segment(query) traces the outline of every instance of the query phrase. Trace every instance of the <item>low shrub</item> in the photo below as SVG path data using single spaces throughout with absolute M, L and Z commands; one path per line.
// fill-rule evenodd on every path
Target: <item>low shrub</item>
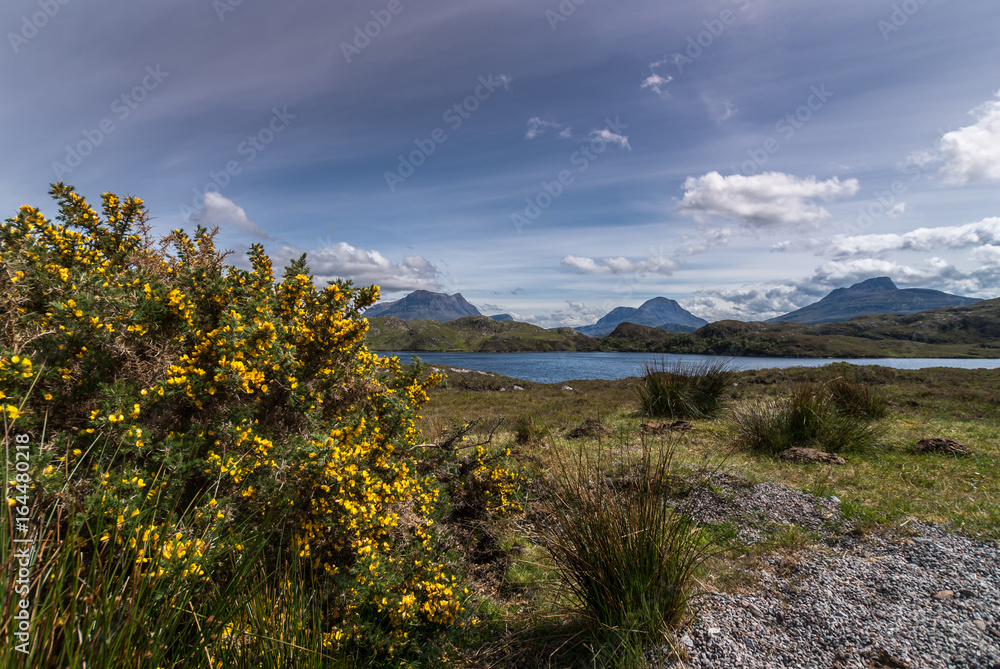
M 693 365 L 686 364 L 681 360 L 671 363 L 662 359 L 646 364 L 637 391 L 640 404 L 640 413 L 645 416 L 678 418 L 703 418 L 716 414 L 722 406 L 724 393 L 732 386 L 736 373 L 726 361 L 708 361 Z

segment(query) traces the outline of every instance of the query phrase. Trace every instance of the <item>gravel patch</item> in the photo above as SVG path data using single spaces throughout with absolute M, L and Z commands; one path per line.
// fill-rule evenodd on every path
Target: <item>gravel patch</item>
M 735 521 L 739 526 L 736 539 L 748 546 L 758 543 L 775 527 L 794 525 L 824 536 L 837 536 L 851 529 L 850 524 L 841 516 L 837 498 L 821 498 L 771 482 L 755 484 L 733 472 L 719 471 L 710 473 L 699 473 L 688 479 L 692 489 L 675 504 L 678 511 L 704 524 L 715 524 L 726 521 Z
M 751 594 L 708 593 L 694 603 L 696 622 L 677 632 L 677 646 L 689 655 L 684 662 L 667 661 L 668 648 L 657 649 L 649 653 L 650 666 L 693 667 L 814 667 L 843 669 L 882 667 L 1000 669 L 1000 547 L 947 533 L 940 528 L 913 521 L 907 527 L 914 536 L 896 537 L 873 535 L 852 547 L 820 547 L 784 555 L 758 558 L 765 566 L 754 574 L 760 579 Z

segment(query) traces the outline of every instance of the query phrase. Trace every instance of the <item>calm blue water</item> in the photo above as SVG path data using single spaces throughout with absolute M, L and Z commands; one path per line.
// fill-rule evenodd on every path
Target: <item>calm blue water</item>
M 663 357 L 670 365 L 679 360 L 688 365 L 720 359 L 713 356 L 637 353 L 602 352 L 490 353 L 454 353 L 426 352 L 415 355 L 431 365 L 493 372 L 515 378 L 541 383 L 553 383 L 578 379 L 618 379 L 642 375 L 644 363 L 658 361 Z M 932 367 L 975 368 L 1000 369 L 1000 359 L 987 359 L 887 358 L 876 359 L 731 357 L 726 359 L 738 370 L 808 366 L 820 366 L 839 361 L 860 365 L 879 365 L 900 369 L 918 369 Z M 413 353 L 405 352 L 399 353 L 379 352 L 380 356 L 397 355 L 403 363 L 409 362 Z

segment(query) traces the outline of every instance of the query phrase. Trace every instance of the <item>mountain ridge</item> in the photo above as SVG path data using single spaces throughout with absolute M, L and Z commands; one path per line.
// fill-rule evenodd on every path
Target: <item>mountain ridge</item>
M 871 278 L 848 287 L 836 288 L 817 302 L 765 321 L 772 324 L 787 322 L 810 324 L 841 322 L 863 315 L 886 314 L 906 315 L 943 307 L 972 305 L 980 300 L 929 289 L 899 289 L 889 276 Z

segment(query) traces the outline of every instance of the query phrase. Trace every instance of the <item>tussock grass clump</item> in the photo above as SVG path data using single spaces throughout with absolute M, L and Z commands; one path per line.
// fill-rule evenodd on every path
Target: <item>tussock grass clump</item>
M 759 452 L 775 453 L 797 446 L 809 446 L 832 452 L 873 445 L 882 433 L 881 426 L 868 415 L 860 412 L 857 407 L 850 405 L 845 408 L 840 397 L 831 392 L 827 386 L 800 383 L 787 397 L 758 399 L 745 403 L 734 410 L 729 420 L 738 447 Z
M 640 413 L 645 416 L 679 418 L 704 418 L 716 414 L 722 406 L 724 393 L 732 384 L 736 373 L 729 364 L 723 361 L 708 361 L 694 365 L 686 364 L 679 360 L 673 363 L 661 359 L 646 364 L 637 390 L 640 403 Z
M 594 457 L 581 454 L 572 462 L 562 461 L 554 479 L 541 542 L 560 576 L 560 581 L 588 624 L 596 644 L 592 647 L 596 659 L 618 666 L 640 666 L 643 646 L 658 640 L 663 630 L 680 622 L 690 597 L 693 575 L 708 553 L 708 544 L 690 519 L 678 515 L 665 503 L 664 492 L 669 489 L 673 448 L 668 446 L 658 452 L 646 445 L 625 476 L 606 476 L 611 460 L 627 461 L 627 454 L 615 452 L 614 457 L 601 446 Z
M 885 417 L 888 412 L 888 402 L 875 391 L 873 387 L 858 380 L 856 376 L 838 375 L 827 382 L 826 387 L 831 399 L 841 412 L 863 418 L 880 419 Z
M 536 417 L 529 415 L 524 415 L 516 419 L 513 424 L 515 442 L 520 445 L 539 443 L 548 433 L 546 426 L 539 421 Z

